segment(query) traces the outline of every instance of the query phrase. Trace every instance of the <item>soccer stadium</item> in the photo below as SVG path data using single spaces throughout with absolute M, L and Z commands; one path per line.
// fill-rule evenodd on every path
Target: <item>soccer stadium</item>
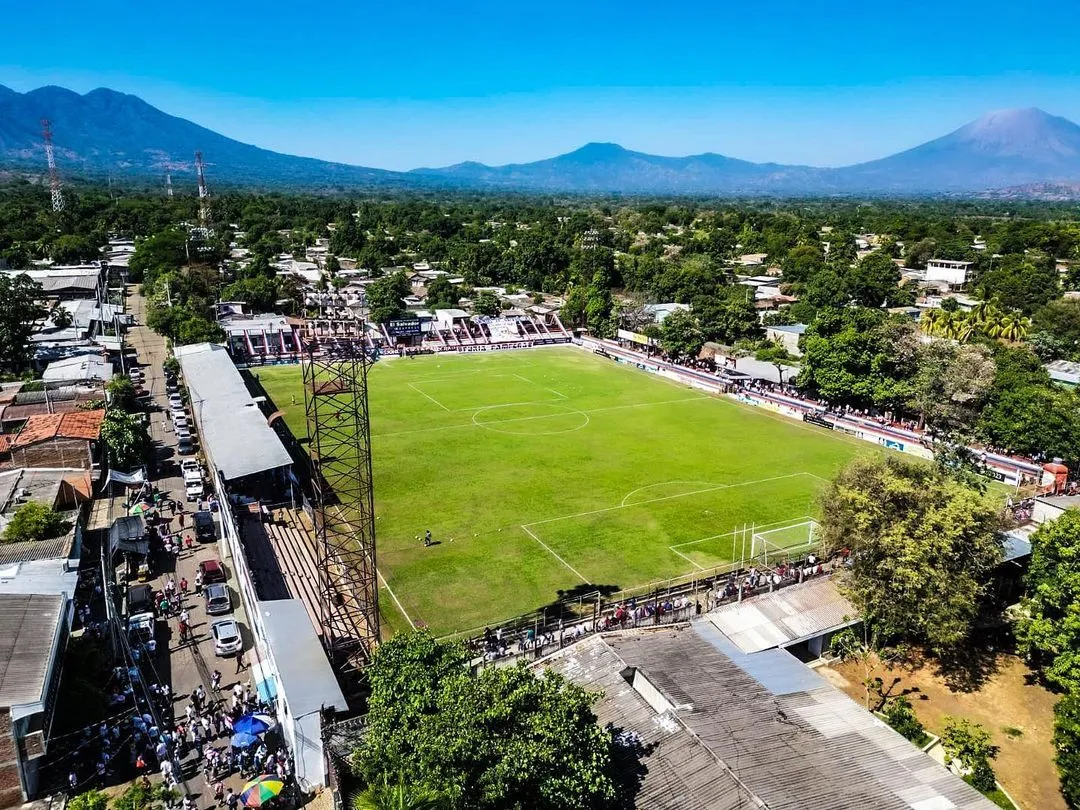
M 818 494 L 838 468 L 867 445 L 824 430 L 662 379 L 569 345 L 518 351 L 382 359 L 371 368 L 369 386 L 379 570 L 383 584 L 382 613 L 392 628 L 425 625 L 440 634 L 472 630 L 539 608 L 570 592 L 633 592 L 680 577 L 703 576 L 730 562 L 800 551 L 812 545 Z M 305 437 L 304 393 L 299 365 L 258 368 L 259 381 L 298 438 Z

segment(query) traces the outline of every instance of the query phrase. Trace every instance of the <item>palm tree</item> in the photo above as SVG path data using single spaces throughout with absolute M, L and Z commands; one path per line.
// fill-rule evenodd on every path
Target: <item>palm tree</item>
M 1018 342 L 1024 339 L 1027 335 L 1030 328 L 1030 320 L 1026 317 L 1017 313 L 1010 313 L 1005 315 L 1001 322 L 1001 337 L 1010 342 Z
M 996 339 L 1001 337 L 1003 333 L 1004 316 L 1000 311 L 995 308 L 991 308 L 986 314 L 985 318 L 981 324 L 981 331 L 989 337 Z
M 942 323 L 939 328 L 939 332 L 940 336 L 953 340 L 958 339 L 959 330 L 963 317 L 959 312 L 945 312 Z
M 969 314 L 968 316 L 958 319 L 956 327 L 956 339 L 962 343 L 966 343 L 978 331 L 978 327 L 974 319 Z
M 387 777 L 381 783 L 369 785 L 364 791 L 353 796 L 351 800 L 351 810 L 443 810 L 447 806 L 444 797 L 435 791 L 419 786 L 406 784 L 403 775 L 399 774 L 397 783 L 393 784 Z
M 943 313 L 940 309 L 934 308 L 923 311 L 920 318 L 919 324 L 923 332 L 928 335 L 935 335 L 941 325 Z

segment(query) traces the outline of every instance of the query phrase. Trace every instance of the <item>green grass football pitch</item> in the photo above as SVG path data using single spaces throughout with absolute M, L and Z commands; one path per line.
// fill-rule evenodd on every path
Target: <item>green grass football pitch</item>
M 382 613 L 395 629 L 422 622 L 440 634 L 482 627 L 546 605 L 567 591 L 587 591 L 586 585 L 628 589 L 714 567 L 741 557 L 744 527 L 783 526 L 817 514 L 816 498 L 828 479 L 865 445 L 780 416 L 679 385 L 568 346 L 531 350 L 382 360 L 370 370 L 369 386 L 379 568 L 394 598 L 383 588 Z M 298 438 L 306 435 L 300 367 L 283 366 L 258 369 L 260 381 Z M 438 544 L 426 549 L 416 538 L 429 528 Z

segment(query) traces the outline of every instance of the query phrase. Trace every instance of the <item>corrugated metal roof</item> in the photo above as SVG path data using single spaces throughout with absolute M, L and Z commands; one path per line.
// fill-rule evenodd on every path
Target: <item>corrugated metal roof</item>
M 706 617 L 744 652 L 754 652 L 788 644 L 848 625 L 858 617 L 858 612 L 840 592 L 831 578 L 820 577 L 798 585 L 789 586 L 768 594 L 761 594 L 750 600 L 721 605 Z
M 58 595 L 24 594 L 0 594 L 0 705 L 5 708 L 35 702 L 42 699 L 50 662 L 55 652 L 53 642 L 66 600 Z
M 699 622 L 647 632 L 612 633 L 580 642 L 542 663 L 587 688 L 605 690 L 595 709 L 601 725 L 612 724 L 644 743 L 642 797 L 636 806 L 659 810 L 723 807 L 767 807 L 771 810 L 911 810 L 913 806 L 961 810 L 992 810 L 994 804 L 781 649 L 742 654 L 709 623 Z M 691 709 L 656 713 L 620 674 L 629 667 L 645 673 L 662 672 L 690 702 Z M 653 680 L 653 686 L 663 694 L 664 684 Z
M 177 348 L 175 353 L 180 362 L 190 397 L 192 412 L 198 426 L 203 446 L 215 467 L 221 470 L 226 481 L 291 465 L 291 457 L 249 393 L 239 372 L 223 347 L 212 344 L 197 344 Z

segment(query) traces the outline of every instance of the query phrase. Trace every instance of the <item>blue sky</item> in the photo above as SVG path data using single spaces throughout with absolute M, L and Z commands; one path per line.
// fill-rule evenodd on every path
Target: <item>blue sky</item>
M 163 109 L 241 140 L 276 150 L 384 168 L 403 169 L 472 159 L 494 164 L 546 158 L 592 141 L 615 141 L 631 149 L 672 155 L 712 151 L 755 161 L 839 165 L 880 157 L 942 134 L 993 108 L 1036 106 L 1080 122 L 1080 4 L 1076 0 L 859 2 L 767 0 L 755 2 L 588 2 L 506 3 L 328 2 L 301 4 L 273 0 L 182 3 L 53 0 L 50 4 L 10 3 L 3 13 L 7 35 L 0 53 L 0 83 L 22 91 L 44 84 L 59 84 L 83 92 L 101 85 L 136 94 Z

